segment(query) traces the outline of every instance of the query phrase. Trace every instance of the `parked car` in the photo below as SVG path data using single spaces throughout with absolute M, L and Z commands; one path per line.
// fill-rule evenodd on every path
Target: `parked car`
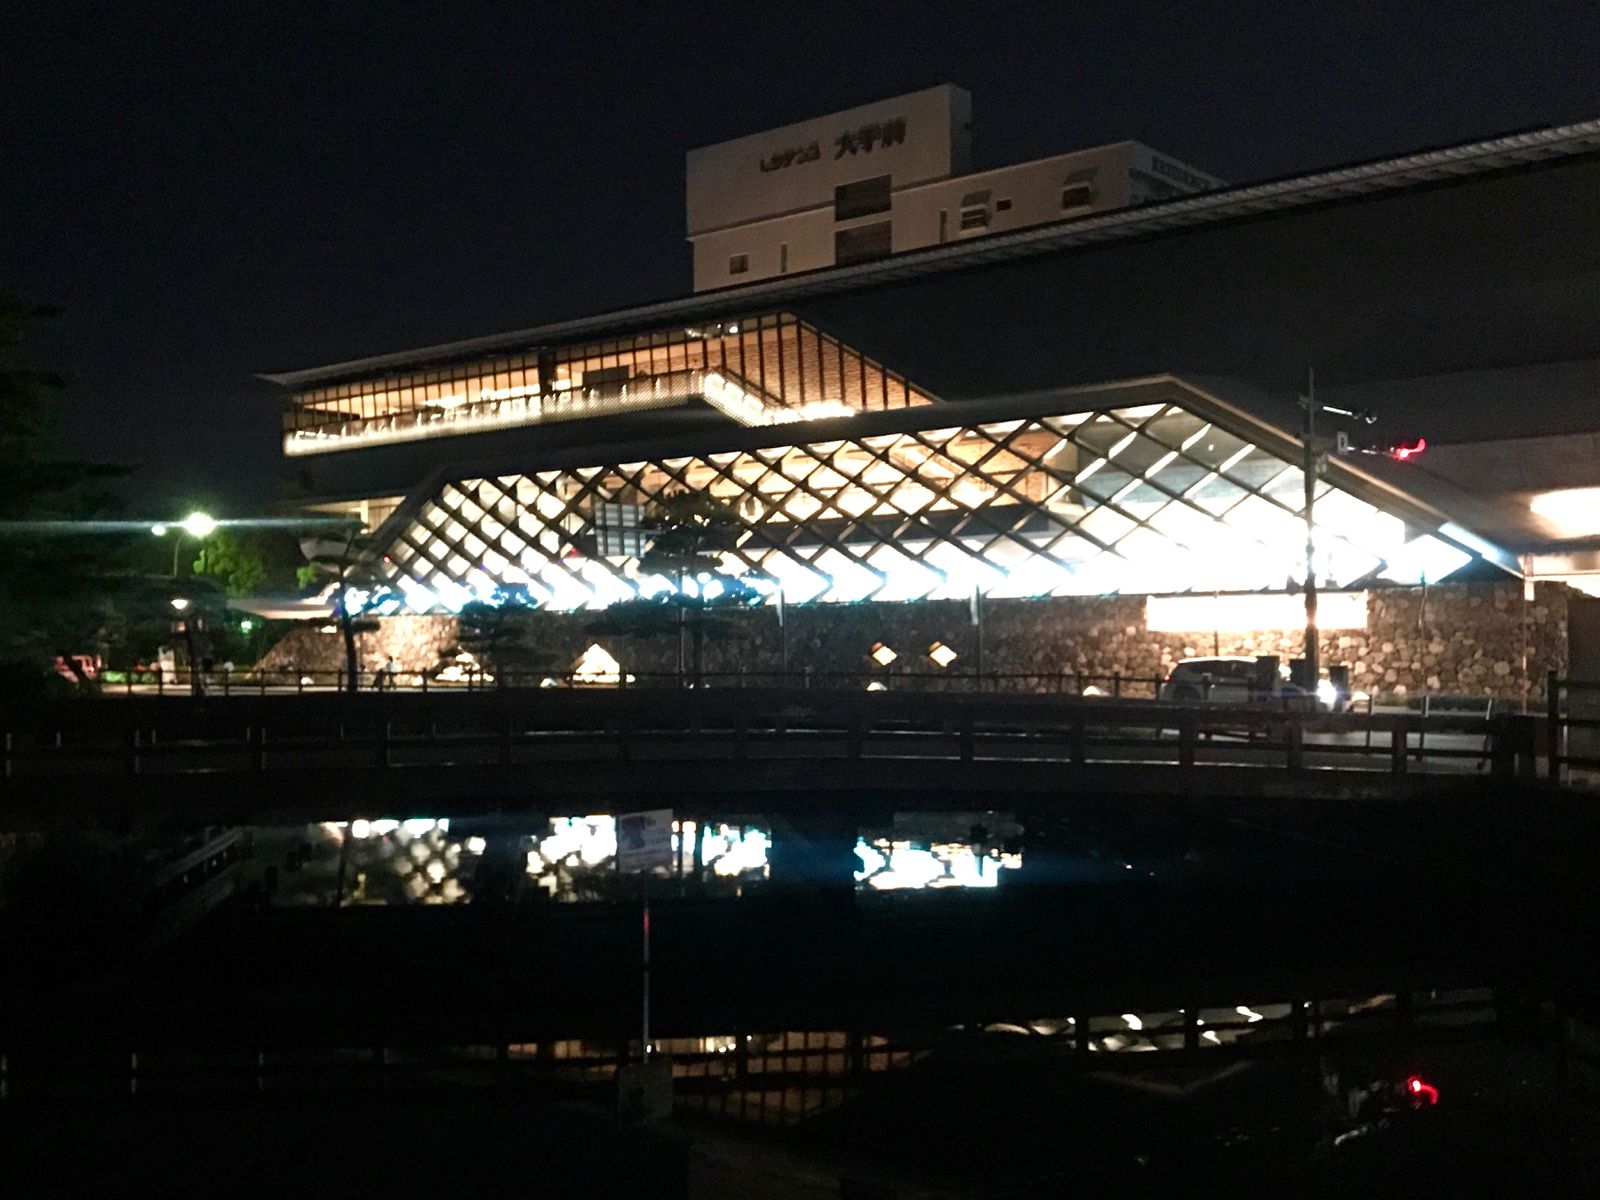
M 1288 666 L 1280 663 L 1267 688 L 1258 684 L 1259 663 L 1255 658 L 1239 656 L 1218 656 L 1185 660 L 1175 665 L 1163 684 L 1159 699 L 1176 703 L 1201 703 L 1232 704 L 1289 699 L 1304 696 L 1304 691 L 1292 682 Z M 1321 706 L 1332 711 L 1340 711 L 1349 702 L 1329 680 L 1319 680 L 1315 695 Z

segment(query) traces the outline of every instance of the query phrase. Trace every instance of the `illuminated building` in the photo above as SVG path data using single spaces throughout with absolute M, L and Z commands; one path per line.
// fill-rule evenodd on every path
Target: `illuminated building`
M 394 589 L 384 611 L 445 614 L 501 585 L 523 585 L 550 610 L 590 609 L 667 585 L 638 571 L 651 504 L 676 487 L 710 493 L 745 527 L 724 567 L 790 603 L 1155 595 L 1212 607 L 1152 606 L 1149 629 L 1192 621 L 1215 632 L 1255 619 L 1287 623 L 1304 573 L 1301 458 L 1294 395 L 1315 363 L 1324 399 L 1378 411 L 1385 436 L 1425 435 L 1430 449 L 1418 460 L 1333 456 L 1317 499 L 1319 584 L 1352 595 L 1457 580 L 1558 579 L 1589 587 L 1600 577 L 1600 523 L 1590 520 L 1600 429 L 1600 212 L 1588 200 L 1600 186 L 1600 121 L 1240 187 L 1219 188 L 736 287 L 581 320 L 269 377 L 290 389 L 283 448 L 314 508 L 357 515 L 376 533 L 371 580 Z

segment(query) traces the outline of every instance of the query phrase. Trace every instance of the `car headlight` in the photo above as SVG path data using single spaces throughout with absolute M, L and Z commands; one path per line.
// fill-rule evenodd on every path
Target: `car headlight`
M 1316 692 L 1317 698 L 1322 704 L 1331 708 L 1336 704 L 1339 698 L 1339 691 L 1330 680 L 1322 680 L 1317 683 Z

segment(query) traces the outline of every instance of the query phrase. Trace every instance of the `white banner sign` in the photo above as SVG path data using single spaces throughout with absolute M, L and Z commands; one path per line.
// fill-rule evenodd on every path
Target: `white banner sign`
M 672 809 L 652 810 L 619 816 L 616 821 L 618 866 L 621 872 L 639 872 L 672 865 Z

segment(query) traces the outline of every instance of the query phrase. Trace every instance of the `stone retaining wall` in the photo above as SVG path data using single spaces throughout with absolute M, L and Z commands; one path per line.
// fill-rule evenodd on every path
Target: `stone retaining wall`
M 1566 668 L 1567 588 L 1557 584 L 1539 584 L 1532 601 L 1524 601 L 1521 582 L 1372 590 L 1366 632 L 1326 632 L 1321 649 L 1324 664 L 1349 664 L 1354 688 L 1388 701 L 1428 692 L 1512 700 L 1542 696 L 1546 670 Z M 1182 658 L 1218 654 L 1277 654 L 1286 660 L 1300 653 L 1301 634 L 1294 630 L 1253 635 L 1153 633 L 1145 628 L 1144 597 L 989 600 L 984 604 L 982 671 L 1060 677 L 1089 676 L 1104 689 L 1114 675 L 1128 681 L 1161 678 Z M 977 670 L 981 651 L 966 602 L 939 602 L 794 605 L 786 613 L 790 672 L 898 675 L 939 672 L 926 653 L 937 642 L 957 652 L 948 673 Z M 599 643 L 635 674 L 670 673 L 678 669 L 675 637 L 589 636 L 590 613 L 537 614 L 530 635 L 532 658 L 570 664 L 590 644 Z M 383 630 L 361 637 L 363 669 L 374 669 L 391 653 L 403 671 L 430 670 L 448 661 L 455 649 L 458 623 L 450 617 L 396 617 L 385 620 Z M 707 643 L 706 672 L 777 672 L 783 640 L 774 608 L 732 613 L 732 634 Z M 344 665 L 338 634 L 303 629 L 275 648 L 261 664 L 276 669 L 334 670 Z M 868 656 L 880 641 L 898 655 L 887 671 Z

